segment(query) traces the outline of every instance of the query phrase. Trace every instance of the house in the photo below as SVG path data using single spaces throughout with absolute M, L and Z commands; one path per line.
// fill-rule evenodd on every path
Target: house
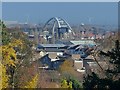
M 57 57 L 57 52 L 48 52 L 48 55 L 50 59 L 56 59 Z
M 85 74 L 86 72 L 86 74 L 90 74 L 93 70 L 95 70 L 98 65 L 97 64 L 94 60 L 95 59 L 91 56 L 93 55 L 89 55 L 85 58 L 82 58 L 78 60 L 79 59 L 75 59 L 74 62 L 74 68 L 79 72 L 81 72 Z M 75 55 L 75 57 L 76 57 L 76 56 Z
M 87 57 L 83 59 L 83 67 L 85 67 L 86 73 L 86 74 L 90 74 L 92 71 L 92 66 L 94 66 L 96 64 L 92 55 L 91 55 L 87 56 Z
M 48 54 L 46 54 L 46 55 L 40 58 L 39 60 L 42 65 L 42 67 L 46 67 L 51 68 L 51 60 L 48 56 Z
M 40 57 L 42 57 L 46 55 L 47 53 L 44 51 L 40 51 L 39 55 L 40 53 Z
M 84 58 L 88 55 L 85 53 L 85 50 L 88 48 L 81 45 L 73 45 L 67 48 L 67 52 L 72 55 L 73 54 L 78 54 L 82 57 L 80 58 Z
M 66 45 L 62 44 L 38 44 L 37 49 L 36 47 L 36 51 L 46 50 L 44 51 L 48 52 L 65 52 L 63 51 L 67 48 Z
M 84 75 L 85 71 L 85 67 L 83 67 L 83 60 L 82 59 L 80 60 L 74 60 L 74 66 L 75 70 L 79 71 L 77 72 L 82 72 Z
M 62 60 L 57 57 L 57 53 L 55 52 L 50 52 L 48 53 L 44 56 L 42 58 L 41 57 L 39 61 L 42 63 L 43 67 L 48 67 L 44 69 L 58 69 L 60 65 L 65 61 L 63 60 Z
M 36 49 L 37 52 L 39 52 L 43 51 L 47 53 L 51 56 L 52 55 L 56 55 L 54 54 L 59 55 L 63 55 L 63 53 L 65 50 L 66 46 L 62 44 L 39 44 Z
M 82 69 L 83 67 L 83 61 L 81 60 L 74 60 L 74 68 L 77 69 Z
M 56 59 L 51 59 L 51 63 L 52 67 L 50 68 L 54 69 L 58 69 L 60 65 L 64 62 L 64 60 Z
M 58 57 L 63 55 L 63 53 L 61 52 L 48 52 L 48 55 L 51 60 L 51 66 L 52 64 L 51 68 L 54 69 L 58 69 L 60 65 L 65 61 L 61 59 Z
M 81 58 L 80 55 L 81 54 L 72 54 L 72 59 L 75 60 L 79 60 Z
M 87 57 L 83 59 L 83 67 L 85 67 L 86 73 L 87 74 L 89 74 L 94 71 L 94 72 L 99 73 L 97 72 L 101 70 L 100 69 L 99 65 L 103 67 L 101 68 L 107 68 L 107 63 L 105 61 L 99 60 L 98 59 L 99 66 L 97 63 L 94 59 L 95 58 L 91 55 L 87 56 Z

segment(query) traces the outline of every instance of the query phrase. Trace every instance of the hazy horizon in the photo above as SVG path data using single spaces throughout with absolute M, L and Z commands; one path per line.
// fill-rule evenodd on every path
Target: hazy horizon
M 60 17 L 66 20 L 68 23 L 73 24 L 78 24 L 83 23 L 88 24 L 105 25 L 117 25 L 118 23 L 118 3 L 116 2 L 77 2 L 73 3 L 67 2 L 60 3 L 62 2 L 44 2 L 46 3 L 40 2 L 3 2 L 2 5 L 2 19 L 8 21 L 28 22 L 33 23 L 43 23 L 47 22 L 50 18 L 55 17 Z

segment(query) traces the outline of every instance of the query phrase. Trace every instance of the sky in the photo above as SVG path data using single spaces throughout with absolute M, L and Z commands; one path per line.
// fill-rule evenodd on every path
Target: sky
M 119 2 L 119 0 L 0 0 L 3 2 Z
M 43 23 L 47 22 L 50 18 L 55 17 L 60 17 L 66 20 L 68 23 L 73 24 L 78 24 L 82 23 L 89 24 L 106 25 L 117 25 L 118 21 L 118 3 L 116 2 L 81 2 L 46 2 L 3 2 L 2 5 L 2 19 L 6 21 L 15 21 L 22 22 L 39 23 Z

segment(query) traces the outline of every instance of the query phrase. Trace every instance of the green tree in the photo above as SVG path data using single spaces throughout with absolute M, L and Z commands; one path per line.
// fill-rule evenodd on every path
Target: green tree
M 8 32 L 6 31 L 6 27 L 4 23 L 2 23 L 4 22 L 0 20 L 0 27 L 2 34 L 1 32 L 2 36 L 2 43 L 3 45 L 7 45 L 10 41 L 10 36 Z
M 2 77 L 2 81 L 0 83 L 2 82 L 2 87 L 0 84 L 0 88 L 20 88 L 26 84 L 24 83 L 23 83 L 20 78 L 20 77 L 24 78 L 23 74 L 24 75 L 27 76 L 24 80 L 24 82 L 29 80 L 29 78 L 34 74 L 30 73 L 35 70 L 31 70 L 31 68 L 33 68 L 32 64 L 30 63 L 29 63 L 33 56 L 33 52 L 31 48 L 33 42 L 30 42 L 27 37 L 19 28 L 15 28 L 14 30 L 14 28 L 10 29 L 6 28 L 5 24 L 1 21 L 0 22 L 0 26 L 2 30 L 1 33 L 2 35 L 0 35 L 1 36 L 2 36 L 2 44 L 0 47 L 0 55 L 2 55 L 2 56 L 1 60 L 2 59 L 0 63 L 0 70 L 2 70 L 0 74 L 0 80 Z M 31 72 L 24 72 L 25 70 L 27 71 L 31 71 Z M 23 84 L 24 85 L 21 85 L 21 81 Z M 23 70 L 22 65 L 24 68 L 24 70 Z M 26 86 L 29 86 L 28 83 Z M 36 81 L 36 79 L 33 80 Z M 36 84 L 32 85 L 35 86 L 35 85 Z M 1 68 L 3 67 L 4 69 Z M 22 69 L 23 71 L 22 73 Z M 29 73 L 29 75 L 27 74 Z
M 64 88 L 68 88 L 68 84 L 66 80 L 64 78 L 61 83 L 61 87 Z
M 64 72 L 63 78 L 65 78 L 65 79 L 69 84 L 70 87 L 72 83 L 72 89 L 77 90 L 81 88 L 82 88 L 81 82 L 74 76 L 66 72 L 65 74 Z
M 0 27 L 2 28 L 6 28 L 6 26 L 3 21 L 0 20 Z
M 74 90 L 78 90 L 78 89 L 82 88 L 81 84 L 77 79 L 71 78 L 72 86 Z
M 38 76 L 38 74 L 36 74 L 32 79 L 31 81 L 27 82 L 27 85 L 23 88 L 37 88 Z
M 72 82 L 70 80 L 69 82 L 65 79 L 63 79 L 61 83 L 61 87 L 64 88 L 72 88 Z
M 109 63 L 112 64 L 113 67 L 112 68 L 108 68 L 106 71 L 106 75 L 110 78 L 114 79 L 120 72 L 120 47 L 119 42 L 117 39 L 115 43 L 115 48 L 112 49 L 106 53 L 106 52 L 101 51 L 100 54 L 106 56 L 104 57 L 109 57 Z
M 3 45 L 7 45 L 10 41 L 10 37 L 6 30 L 2 30 L 2 43 Z
M 105 89 L 110 88 L 108 89 L 120 88 L 120 47 L 119 42 L 117 39 L 115 42 L 115 47 L 107 52 L 107 53 L 102 51 L 101 50 L 100 55 L 102 55 L 105 57 L 103 58 L 109 57 L 109 63 L 111 64 L 111 68 L 110 66 L 106 71 L 105 69 L 105 73 L 106 77 L 105 78 L 101 78 L 97 76 L 97 74 L 93 72 L 92 75 L 87 75 L 89 76 L 85 77 L 83 84 L 84 88 L 86 89 L 90 88 L 88 89 L 97 88 L 107 88 Z

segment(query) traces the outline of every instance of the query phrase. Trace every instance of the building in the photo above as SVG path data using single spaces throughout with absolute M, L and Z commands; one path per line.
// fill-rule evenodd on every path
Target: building
M 36 49 L 38 51 L 45 50 L 47 52 L 64 52 L 65 49 L 67 49 L 67 46 L 63 44 L 39 44 Z
M 46 55 L 39 59 L 39 60 L 42 64 L 42 67 L 40 68 L 48 67 L 45 69 L 58 69 L 60 65 L 65 61 L 58 58 L 57 58 L 56 54 L 55 57 L 53 54 L 52 56 L 48 54 L 46 54 Z
M 86 57 L 88 55 L 86 54 L 85 53 L 85 52 L 87 48 L 83 46 L 81 48 L 81 45 L 71 45 L 71 46 L 67 48 L 67 52 L 71 54 L 71 55 L 75 54 L 79 54 L 81 57 L 82 58 Z
M 52 52 L 40 51 L 40 56 L 42 57 L 38 60 L 42 63 L 43 66 L 40 68 L 48 67 L 44 69 L 58 69 L 60 65 L 65 61 L 63 60 L 62 60 L 57 56 L 60 56 L 64 54 L 61 52 Z
M 79 60 L 81 58 L 80 55 L 81 54 L 72 54 L 72 59 L 75 60 Z
M 82 40 L 74 41 L 76 40 L 72 41 L 69 41 L 75 45 L 86 45 L 90 46 L 88 45 L 92 46 L 93 44 L 93 46 L 97 44 L 92 40 Z
M 85 71 L 85 67 L 83 65 L 83 60 L 82 59 L 80 60 L 74 60 L 74 69 L 78 71 L 79 72 L 83 73 L 84 75 Z

